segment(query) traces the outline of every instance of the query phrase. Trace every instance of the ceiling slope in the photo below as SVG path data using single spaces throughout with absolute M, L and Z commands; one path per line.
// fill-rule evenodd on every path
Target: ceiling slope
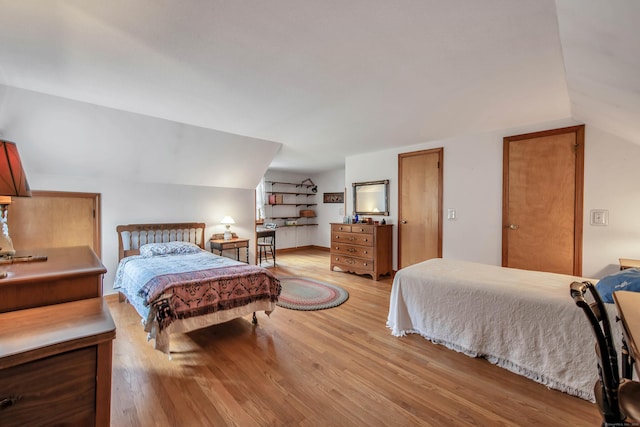
M 566 70 L 566 77 L 571 103 L 572 116 L 577 120 L 593 125 L 640 145 L 640 61 L 640 3 L 636 0 L 591 1 L 573 0 L 557 0 L 558 20 Z
M 307 3 L 295 0 L 179 2 L 104 0 L 33 0 L 26 2 L 0 0 L 0 84 L 34 91 L 206 128 L 283 144 L 270 167 L 277 169 L 312 172 L 342 167 L 345 156 L 458 135 L 570 117 L 570 109 L 554 0 L 409 0 L 401 2 L 382 0 L 331 0 Z

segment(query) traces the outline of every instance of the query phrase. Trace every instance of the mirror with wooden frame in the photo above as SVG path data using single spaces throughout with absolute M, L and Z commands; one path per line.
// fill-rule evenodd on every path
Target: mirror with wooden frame
M 363 215 L 380 215 L 389 216 L 389 180 L 378 180 L 380 181 L 359 182 L 353 183 L 353 198 L 354 214 Z

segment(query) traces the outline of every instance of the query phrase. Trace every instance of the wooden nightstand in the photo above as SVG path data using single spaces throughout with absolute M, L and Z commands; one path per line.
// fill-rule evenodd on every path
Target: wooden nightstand
M 239 238 L 235 237 L 229 240 L 212 238 L 210 241 L 210 247 L 212 252 L 217 250 L 219 255 L 222 255 L 224 250 L 236 249 L 236 260 L 240 261 L 240 249 L 243 248 L 245 249 L 246 257 L 246 263 L 249 264 L 249 239 Z
M 620 258 L 619 260 L 620 266 L 620 270 L 623 270 L 629 268 L 640 268 L 640 260 L 628 259 L 624 259 Z

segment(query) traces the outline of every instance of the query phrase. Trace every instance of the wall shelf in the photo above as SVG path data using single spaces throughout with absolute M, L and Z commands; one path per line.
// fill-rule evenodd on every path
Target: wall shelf
M 272 222 L 283 228 L 292 228 L 311 225 L 317 225 L 315 222 L 315 216 L 302 215 L 301 211 L 317 205 L 315 197 L 318 195 L 310 190 L 316 186 L 297 183 L 274 181 L 265 181 L 266 187 L 265 191 L 267 203 L 264 208 L 265 222 Z M 299 224 L 286 225 L 287 220 L 295 220 Z

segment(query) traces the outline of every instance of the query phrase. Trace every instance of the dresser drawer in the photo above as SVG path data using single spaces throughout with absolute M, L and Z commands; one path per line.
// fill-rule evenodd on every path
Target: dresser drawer
M 332 260 L 331 264 L 342 268 L 343 265 L 346 270 L 352 269 L 356 269 L 366 271 L 373 271 L 374 267 L 374 263 L 372 260 L 368 260 L 332 254 Z
M 96 389 L 96 369 L 97 351 L 95 346 L 53 356 L 5 369 L 0 372 L 0 426 L 51 425 L 77 425 L 90 426 L 95 425 Z
M 332 246 L 336 243 L 344 243 L 358 245 L 369 246 L 373 246 L 374 242 L 373 236 L 369 234 L 345 233 L 338 232 L 332 234 Z
M 345 224 L 332 224 L 331 226 L 331 230 L 333 233 L 338 232 L 351 232 L 351 225 Z
M 332 243 L 331 253 L 336 254 L 346 255 L 373 260 L 373 251 L 371 247 L 367 246 L 358 246 L 345 244 L 337 242 L 339 243 Z
M 352 225 L 351 228 L 351 232 L 356 233 L 360 233 L 373 234 L 374 230 L 373 226 L 361 225 Z

